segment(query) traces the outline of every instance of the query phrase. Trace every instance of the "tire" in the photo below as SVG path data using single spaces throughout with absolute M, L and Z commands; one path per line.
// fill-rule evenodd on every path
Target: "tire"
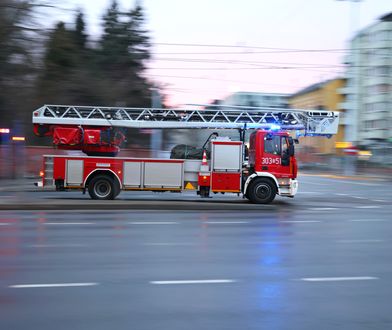
M 114 181 L 110 176 L 104 175 L 98 175 L 94 177 L 93 177 L 89 183 L 88 186 L 88 191 L 91 198 L 97 200 L 111 200 L 115 198 L 116 196 L 117 188 L 116 190 L 116 185 Z
M 276 195 L 277 191 L 276 186 L 270 179 L 261 178 L 257 178 L 252 181 L 249 186 L 246 194 L 249 198 L 252 203 L 261 204 L 266 204 L 271 203 L 274 199 Z
M 200 187 L 200 197 L 204 198 L 208 198 L 209 196 L 210 191 L 210 187 L 209 187 L 204 186 Z
M 114 195 L 113 199 L 114 199 L 120 194 L 121 190 L 120 185 L 119 185 L 117 180 L 113 180 L 115 181 L 114 184 Z

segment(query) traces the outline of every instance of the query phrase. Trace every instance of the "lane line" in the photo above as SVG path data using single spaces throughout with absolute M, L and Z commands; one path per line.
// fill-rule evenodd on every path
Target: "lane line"
M 304 185 L 308 184 L 313 185 L 328 186 L 332 184 L 332 183 L 330 184 L 324 183 L 308 182 L 302 181 L 303 186 Z
M 382 186 L 379 184 L 374 184 L 368 183 L 358 182 L 348 181 L 342 180 L 338 180 L 339 182 L 344 183 L 353 184 L 367 186 Z
M 207 280 L 175 280 L 155 281 L 150 281 L 150 284 L 157 285 L 168 285 L 187 284 L 217 284 L 232 283 L 237 282 L 237 280 L 231 279 L 209 279 Z
M 384 222 L 388 220 L 382 219 L 352 219 L 347 221 L 354 222 Z
M 368 198 L 357 196 L 351 196 L 352 198 L 359 199 L 368 199 Z
M 284 223 L 319 223 L 322 221 L 318 220 L 284 220 L 280 222 Z
M 359 276 L 355 277 L 324 277 L 308 278 L 304 278 L 298 279 L 302 281 L 313 282 L 324 282 L 343 281 L 351 281 L 370 280 L 376 280 L 380 279 L 378 277 L 370 276 Z
M 14 223 L 0 223 L 0 226 L 5 226 L 14 225 Z
M 371 201 L 378 202 L 387 202 L 384 200 L 379 199 L 375 199 Z
M 308 208 L 308 210 L 317 211 L 323 211 L 336 210 L 339 208 L 333 207 L 318 207 L 314 208 Z
M 49 225 L 91 225 L 96 223 L 90 222 L 47 222 L 42 224 Z
M 128 222 L 128 224 L 135 225 L 171 225 L 180 224 L 177 222 L 159 222 L 150 221 L 146 222 Z
M 380 208 L 380 206 L 370 205 L 365 205 L 361 206 L 357 206 L 354 208 L 361 209 L 373 209 Z
M 155 242 L 157 243 L 151 242 L 153 243 L 144 243 L 141 245 L 150 246 L 188 246 L 197 245 L 194 243 L 178 243 L 172 242 L 174 243 L 166 242 L 161 242 L 163 243 Z
M 63 287 L 77 287 L 90 286 L 94 286 L 99 285 L 99 283 L 93 282 L 88 282 L 86 283 L 64 283 L 38 284 L 26 284 L 10 285 L 7 287 L 12 288 L 44 288 Z
M 206 221 L 202 223 L 211 224 L 241 224 L 250 223 L 247 221 Z
M 349 194 L 341 193 L 335 193 L 335 195 L 342 196 L 349 196 Z
M 59 248 L 76 247 L 85 247 L 89 245 L 83 244 L 32 244 L 28 246 L 34 248 Z
M 384 240 L 378 239 L 353 239 L 349 240 L 338 240 L 335 242 L 342 243 L 377 243 L 384 242 Z

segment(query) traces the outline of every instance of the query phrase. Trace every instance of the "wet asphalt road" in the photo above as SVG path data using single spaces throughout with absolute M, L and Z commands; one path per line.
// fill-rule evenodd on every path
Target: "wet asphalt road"
M 295 199 L 277 199 L 275 204 L 250 212 L 246 210 L 246 203 L 237 197 L 218 196 L 210 202 L 222 202 L 222 211 L 142 211 L 138 210 L 106 211 L 0 211 L 0 329 L 198 329 L 392 329 L 391 299 L 392 295 L 392 194 L 389 182 L 302 177 L 301 191 Z M 25 193 L 32 199 L 43 199 L 56 196 L 72 199 L 82 197 L 77 193 L 50 193 Z M 121 199 L 153 200 L 155 194 L 120 194 Z M 180 203 L 197 197 L 161 194 L 158 198 L 176 200 Z M 238 210 L 224 211 L 225 201 L 239 204 Z M 2 192 L 0 198 L 12 197 L 12 193 Z

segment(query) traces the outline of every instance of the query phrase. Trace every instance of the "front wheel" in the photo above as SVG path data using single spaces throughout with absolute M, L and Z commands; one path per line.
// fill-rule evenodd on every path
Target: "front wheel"
M 271 180 L 263 178 L 257 178 L 252 181 L 249 186 L 246 193 L 247 196 L 252 203 L 262 204 L 266 204 L 271 203 L 274 199 L 276 195 L 277 191 L 276 186 Z
M 92 199 L 101 200 L 110 200 L 115 198 L 118 193 L 117 192 L 116 186 L 114 180 L 110 177 L 106 175 L 98 175 L 91 179 L 91 180 L 88 185 L 88 190 L 89 194 Z

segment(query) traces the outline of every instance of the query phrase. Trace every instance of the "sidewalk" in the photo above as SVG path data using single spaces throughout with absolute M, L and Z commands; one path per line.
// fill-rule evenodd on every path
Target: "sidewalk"
M 39 178 L 24 178 L 22 179 L 18 179 L 14 180 L 10 179 L 0 179 L 0 192 L 23 192 L 37 191 L 41 190 L 42 192 L 42 188 L 38 188 L 33 184 L 41 179 Z
M 360 174 L 354 176 L 346 175 L 341 175 L 329 173 L 313 171 L 309 171 L 305 172 L 300 170 L 299 175 L 300 176 L 308 176 L 319 177 L 335 179 L 356 180 L 354 181 L 392 181 L 392 174 L 391 176 L 381 175 L 372 175 L 368 174 L 364 175 Z

